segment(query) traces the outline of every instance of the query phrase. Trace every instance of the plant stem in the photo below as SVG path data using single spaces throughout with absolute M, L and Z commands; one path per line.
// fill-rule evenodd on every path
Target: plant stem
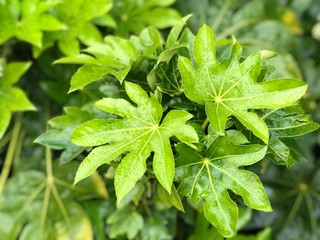
M 212 26 L 213 31 L 216 32 L 217 32 L 218 29 L 222 21 L 225 16 L 225 14 L 230 6 L 231 5 L 231 1 L 229 0 L 227 0 L 223 5 L 217 16 L 215 21 L 214 22 Z
M 46 147 L 45 152 L 46 167 L 46 171 L 47 177 L 53 177 L 52 166 L 52 160 L 51 151 L 49 147 Z
M 21 123 L 20 121 L 16 121 L 12 132 L 12 137 L 10 141 L 8 150 L 4 161 L 4 165 L 1 173 L 0 180 L 0 194 L 2 193 L 8 177 L 10 172 L 10 171 L 13 161 L 15 153 L 15 149 L 18 141 L 21 125 Z
M 209 120 L 208 117 L 207 117 L 202 125 L 202 128 L 205 129 L 206 129 L 209 124 Z
M 261 20 L 259 19 L 247 19 L 249 20 L 244 20 L 228 28 L 218 35 L 217 35 L 216 39 L 219 40 L 223 39 L 232 34 L 236 31 L 244 27 L 258 23 Z
M 12 135 L 12 130 L 10 131 L 1 139 L 0 144 L 0 149 L 4 147 L 10 140 Z

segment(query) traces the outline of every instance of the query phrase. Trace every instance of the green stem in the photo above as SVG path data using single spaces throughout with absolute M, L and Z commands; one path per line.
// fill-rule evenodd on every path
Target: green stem
M 202 125 L 202 128 L 205 129 L 206 129 L 209 124 L 209 120 L 208 117 L 207 117 Z
M 0 149 L 4 147 L 10 140 L 12 135 L 12 130 L 10 131 L 1 139 L 0 144 Z
M 223 39 L 232 34 L 238 30 L 244 27 L 258 23 L 261 20 L 257 19 L 249 19 L 240 22 L 228 28 L 224 31 L 218 35 L 217 35 L 216 39 L 219 40 Z
M 22 149 L 23 143 L 26 133 L 27 132 L 23 129 L 21 129 L 15 150 L 15 156 L 13 160 L 13 169 L 12 173 L 14 176 L 16 168 L 19 162 Z
M 313 239 L 318 239 L 318 235 L 317 231 L 318 227 L 317 224 L 317 220 L 314 216 L 314 209 L 311 196 L 310 196 L 309 192 L 306 192 L 305 197 L 307 207 L 309 214 L 310 221 L 311 225 L 311 227 L 313 234 Z
M 46 171 L 47 177 L 50 177 L 48 178 L 52 177 L 53 179 L 52 164 L 52 160 L 51 151 L 49 147 L 46 147 L 45 152 L 46 167 Z
M 0 194 L 2 193 L 8 177 L 10 172 L 10 171 L 13 161 L 15 153 L 16 146 L 18 141 L 20 129 L 21 127 L 21 123 L 20 121 L 16 121 L 14 126 L 13 128 L 12 137 L 10 141 L 9 147 L 4 161 L 4 165 L 1 173 L 0 180 Z
M 222 21 L 225 16 L 225 14 L 230 6 L 231 5 L 231 1 L 229 0 L 227 0 L 223 5 L 217 16 L 215 21 L 214 22 L 212 26 L 213 31 L 216 32 L 217 32 L 218 29 Z

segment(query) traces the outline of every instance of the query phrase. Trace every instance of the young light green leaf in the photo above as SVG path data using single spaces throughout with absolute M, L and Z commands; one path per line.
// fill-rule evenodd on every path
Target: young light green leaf
M 213 33 L 209 27 L 204 24 L 200 29 L 195 39 L 194 46 L 194 56 L 196 65 L 195 67 L 190 59 L 180 56 L 178 65 L 181 73 L 186 96 L 190 99 L 202 105 L 205 105 L 207 115 L 214 130 L 221 135 L 225 135 L 225 127 L 228 117 L 232 116 L 236 117 L 239 121 L 255 135 L 267 143 L 269 139 L 268 127 L 263 120 L 249 110 L 266 108 L 271 109 L 276 109 L 290 105 L 297 101 L 305 92 L 307 88 L 307 84 L 301 81 L 293 79 L 280 79 L 257 82 L 258 77 L 261 69 L 261 53 L 256 53 L 249 56 L 243 61 L 240 61 L 242 49 L 239 43 L 234 41 L 231 51 L 230 56 L 220 62 L 217 59 Z
M 69 0 L 67 1 L 62 1 L 51 9 L 52 15 L 58 19 L 63 25 L 63 29 L 59 29 L 60 31 L 45 33 L 44 37 L 45 45 L 50 46 L 57 42 L 60 51 L 67 56 L 74 56 L 80 53 L 80 42 L 88 46 L 102 42 L 102 37 L 100 32 L 96 26 L 92 23 L 90 21 L 97 17 L 103 16 L 112 8 L 112 0 L 81 1 L 77 0 Z
M 138 55 L 138 53 L 134 45 L 128 40 L 112 36 L 105 37 L 105 42 L 100 44 L 95 44 L 95 45 L 84 50 L 84 52 L 91 55 L 82 54 L 72 57 L 66 57 L 58 60 L 54 63 L 71 63 L 84 64 L 84 66 L 80 67 L 76 73 L 72 77 L 71 82 L 71 86 L 69 92 L 81 89 L 85 86 L 95 81 L 103 79 L 106 75 L 113 75 L 122 83 L 125 77 L 131 69 L 131 64 L 134 62 Z M 94 56 L 95 58 L 91 57 Z
M 35 110 L 35 108 L 21 89 L 11 86 L 17 82 L 22 75 L 26 72 L 31 65 L 31 63 L 27 62 L 14 62 L 4 66 L 3 72 L 1 77 L 0 75 L 0 113 L 1 111 L 0 120 L 0 137 L 1 139 L 9 124 L 11 117 L 11 112 L 18 111 Z
M 153 169 L 157 178 L 163 187 L 170 193 L 173 180 L 174 170 L 174 160 L 170 142 L 170 137 L 175 136 L 181 141 L 190 144 L 199 140 L 194 128 L 184 123 L 193 117 L 190 113 L 180 110 L 173 110 L 168 112 L 166 116 L 162 119 L 163 112 L 162 107 L 152 93 L 149 96 L 140 86 L 126 81 L 125 88 L 129 98 L 138 106 L 136 107 L 124 99 L 119 99 L 105 98 L 97 102 L 96 106 L 102 110 L 124 118 L 122 119 L 104 119 L 88 121 L 77 128 L 72 136 L 72 140 L 75 144 L 83 146 L 91 146 L 104 145 L 94 149 L 81 164 L 78 170 L 74 181 L 77 182 L 91 174 L 96 168 L 103 164 L 111 161 L 122 154 L 127 153 L 117 168 L 115 178 L 115 186 L 118 203 L 133 188 L 135 184 L 143 175 L 146 170 L 146 160 L 152 152 L 154 153 L 153 162 Z
M 235 235 L 237 226 L 238 210 L 236 203 L 229 197 L 228 189 L 241 196 L 245 204 L 252 208 L 263 211 L 271 211 L 271 207 L 263 187 L 259 179 L 254 173 L 241 169 L 241 167 L 251 165 L 262 159 L 265 155 L 267 147 L 259 145 L 230 145 L 227 137 L 219 137 L 203 152 L 197 151 L 183 144 L 177 144 L 176 149 L 180 155 L 176 160 L 176 176 L 175 180 L 180 183 L 178 190 L 179 193 L 188 197 L 197 203 L 204 198 L 204 213 L 209 222 L 215 226 L 225 238 Z
M 175 9 L 168 7 L 176 1 L 172 0 L 168 1 L 133 0 L 129 1 L 119 0 L 114 2 L 114 6 L 111 11 L 111 15 L 115 17 L 114 18 L 117 24 L 117 28 L 115 30 L 115 34 L 120 36 L 127 37 L 131 33 L 139 34 L 144 28 L 148 26 L 152 26 L 158 28 L 167 28 L 176 24 L 180 22 L 180 15 Z
M 63 25 L 53 16 L 47 13 L 46 13 L 49 8 L 57 4 L 57 1 L 50 1 L 28 0 L 22 0 L 20 1 L 5 1 L 4 3 L 0 3 L 0 23 L 1 27 L 0 36 L 0 44 L 7 40 L 9 38 L 15 36 L 20 40 L 25 41 L 34 45 L 40 48 L 42 47 L 42 41 L 43 31 L 53 31 L 62 29 Z

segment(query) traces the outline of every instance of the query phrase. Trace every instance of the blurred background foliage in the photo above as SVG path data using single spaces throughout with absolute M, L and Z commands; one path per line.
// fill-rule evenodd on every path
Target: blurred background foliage
M 1 125 L 4 118 L 11 120 L 0 142 L 0 166 L 2 170 L 0 180 L 0 239 L 94 239 L 155 239 L 223 239 L 191 202 L 183 201 L 184 213 L 168 205 L 165 200 L 157 196 L 157 184 L 147 180 L 139 182 L 122 203 L 121 209 L 116 210 L 113 183 L 114 167 L 101 167 L 99 172 L 75 187 L 72 183 L 78 162 L 74 161 L 60 165 L 59 161 L 66 162 L 75 155 L 86 154 L 87 149 L 71 146 L 69 140 L 70 134 L 76 125 L 101 113 L 92 111 L 91 103 L 105 96 L 122 96 L 123 89 L 112 78 L 99 84 L 94 83 L 81 90 L 68 94 L 71 76 L 77 71 L 78 65 L 52 64 L 58 58 L 78 55 L 81 49 L 102 43 L 104 37 L 109 35 L 127 37 L 133 34 L 139 35 L 146 26 L 153 26 L 162 30 L 164 35 L 168 34 L 168 29 L 178 23 L 181 17 L 193 13 L 187 24 L 194 34 L 204 22 L 212 27 L 216 35 L 219 51 L 224 52 L 233 35 L 243 44 L 246 55 L 258 49 L 266 49 L 278 52 L 278 56 L 268 62 L 276 68 L 271 72 L 274 76 L 300 78 L 309 83 L 309 89 L 303 100 L 305 110 L 316 122 L 320 122 L 320 0 L 201 0 L 197 1 L 173 0 L 156 1 L 152 0 L 64 0 L 60 1 L 22 0 L 0 0 L 0 76 L 1 82 L 8 73 L 4 69 L 10 62 L 28 62 L 24 69 L 19 69 L 21 77 L 17 84 L 15 79 L 10 82 L 23 91 L 29 99 L 24 106 L 19 108 L 3 100 L 1 83 L 0 94 Z M 320 136 L 318 131 L 301 138 L 299 144 L 304 154 L 293 168 L 275 165 L 267 158 L 251 168 L 260 176 L 266 189 L 274 211 L 270 213 L 262 213 L 243 208 L 240 212 L 239 233 L 234 239 L 310 239 L 315 240 L 320 238 Z M 67 123 L 64 129 L 55 128 L 54 121 L 50 121 L 52 141 L 45 144 L 57 150 L 52 153 L 46 148 L 34 143 L 35 139 L 46 131 L 48 120 L 61 114 Z M 76 112 L 83 117 L 75 119 L 72 114 Z M 38 111 L 20 112 L 26 110 L 34 110 L 31 102 Z

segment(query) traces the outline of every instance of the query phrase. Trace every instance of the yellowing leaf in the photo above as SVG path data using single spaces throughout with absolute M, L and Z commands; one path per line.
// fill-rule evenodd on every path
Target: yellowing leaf
M 72 140 L 75 144 L 83 146 L 92 146 L 103 145 L 94 149 L 81 164 L 78 170 L 75 178 L 75 182 L 79 181 L 93 173 L 100 165 L 110 162 L 122 154 L 126 154 L 125 155 L 115 172 L 115 186 L 118 202 L 134 187 L 136 182 L 142 177 L 146 170 L 146 160 L 153 151 L 153 169 L 156 176 L 163 187 L 170 193 L 172 185 L 174 173 L 174 159 L 169 137 L 175 136 L 181 141 L 188 144 L 199 141 L 194 128 L 184 123 L 193 117 L 190 113 L 180 110 L 170 110 L 163 119 L 162 107 L 152 93 L 148 95 L 140 86 L 126 81 L 125 88 L 129 98 L 138 106 L 135 106 L 123 99 L 119 99 L 105 98 L 97 102 L 96 106 L 102 110 L 121 117 L 121 119 L 100 119 L 89 121 L 83 124 L 76 129 L 72 136 Z
M 267 143 L 269 139 L 268 127 L 263 120 L 250 110 L 263 108 L 274 109 L 284 107 L 290 105 L 298 100 L 305 92 L 307 88 L 307 84 L 301 81 L 293 79 L 280 79 L 257 82 L 261 68 L 261 53 L 256 53 L 249 56 L 241 62 L 242 49 L 239 43 L 235 41 L 231 50 L 230 56 L 219 63 L 215 53 L 214 34 L 208 26 L 204 25 L 199 31 L 194 42 L 194 56 L 196 65 L 195 67 L 190 59 L 180 56 L 178 65 L 182 76 L 186 96 L 190 99 L 202 105 L 205 105 L 206 113 L 213 128 L 218 134 L 225 135 L 225 125 L 229 117 L 234 116 L 255 135 Z
M 175 178 L 180 184 L 177 192 L 190 198 L 197 203 L 204 198 L 204 213 L 209 222 L 215 226 L 224 237 L 235 236 L 238 216 L 238 209 L 236 204 L 229 195 L 228 189 L 241 196 L 245 204 L 252 208 L 263 211 L 271 211 L 271 207 L 263 187 L 259 179 L 256 175 L 249 171 L 242 169 L 242 166 L 252 165 L 262 159 L 266 153 L 267 147 L 259 145 L 230 145 L 227 137 L 219 137 L 203 152 L 197 151 L 183 144 L 179 144 L 175 147 L 180 155 L 176 160 L 176 174 Z

